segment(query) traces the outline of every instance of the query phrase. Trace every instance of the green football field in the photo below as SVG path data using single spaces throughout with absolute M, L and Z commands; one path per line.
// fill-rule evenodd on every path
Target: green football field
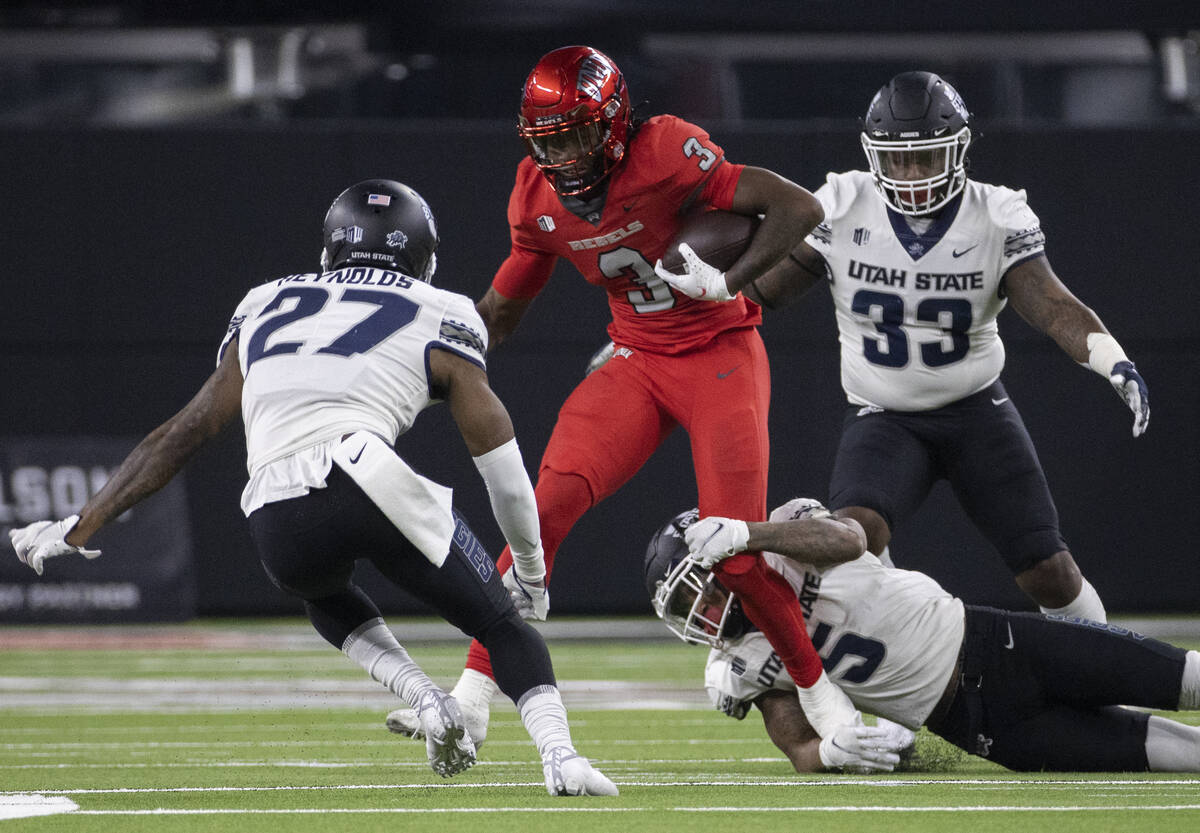
M 441 831 L 744 830 L 885 831 L 1200 831 L 1200 775 L 1017 775 L 957 752 L 923 732 L 917 754 L 927 768 L 880 776 L 798 775 L 766 738 L 756 712 L 740 723 L 711 710 L 699 684 L 706 652 L 669 639 L 549 640 L 578 748 L 618 784 L 622 795 L 614 798 L 551 798 L 544 790 L 538 758 L 510 703 L 497 701 L 478 765 L 452 780 L 442 780 L 427 768 L 423 745 L 384 730 L 383 716 L 399 702 L 297 620 L 153 627 L 0 628 L 0 831 L 285 831 L 398 830 Z M 466 643 L 405 638 L 406 621 L 389 622 L 413 655 L 437 681 L 450 686 L 460 670 Z

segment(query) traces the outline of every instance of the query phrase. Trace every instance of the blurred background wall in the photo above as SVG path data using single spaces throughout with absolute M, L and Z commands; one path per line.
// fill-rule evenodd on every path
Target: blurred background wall
M 425 195 L 438 217 L 442 238 L 436 284 L 478 298 L 508 250 L 505 205 L 522 149 L 513 131 L 520 84 L 540 55 L 558 46 L 585 41 L 611 54 L 645 115 L 668 111 L 704 126 L 733 161 L 766 166 L 815 191 L 828 171 L 863 167 L 857 124 L 875 90 L 897 71 L 936 70 L 957 87 L 973 114 L 972 177 L 1024 189 L 1046 232 L 1048 258 L 1072 291 L 1097 311 L 1148 379 L 1154 409 L 1149 432 L 1133 441 L 1129 413 L 1107 384 L 1007 311 L 999 319 L 1010 357 L 1003 378 L 1040 451 L 1073 553 L 1112 611 L 1200 611 L 1200 575 L 1191 543 L 1200 510 L 1200 452 L 1195 422 L 1200 346 L 1196 190 L 1200 180 L 1200 10 L 1178 4 L 1116 3 L 1086 12 L 1019 2 L 971 10 L 964 4 L 845 1 L 800 4 L 500 2 L 366 4 L 207 4 L 177 12 L 151 3 L 15 4 L 0 13 L 0 207 L 6 289 L 0 317 L 0 529 L 70 513 L 142 435 L 176 412 L 205 380 L 233 308 L 251 285 L 317 267 L 323 212 L 342 187 L 373 175 L 403 180 Z M 180 484 L 95 539 L 105 557 L 61 567 L 59 603 L 34 603 L 29 572 L 0 550 L 0 621 L 149 619 L 296 613 L 301 607 L 271 587 L 257 563 L 237 501 L 246 476 L 239 425 L 197 455 Z M 801 494 L 824 498 L 843 411 L 832 304 L 820 288 L 793 308 L 766 313 L 762 331 L 773 360 L 771 501 Z M 696 498 L 686 438 L 678 431 L 625 489 L 584 516 L 559 552 L 553 601 L 558 613 L 647 612 L 640 560 L 650 534 Z M 607 305 L 569 266 L 561 266 L 512 339 L 490 357 L 490 377 L 512 413 L 528 466 L 534 472 L 560 404 L 606 337 Z M 892 542 L 897 564 L 927 571 L 971 602 L 1028 608 L 998 558 L 941 487 Z M 433 408 L 398 446 L 414 466 L 449 486 L 481 537 L 498 553 L 501 542 L 477 474 L 444 408 Z M 361 579 L 389 612 L 422 610 L 364 568 Z

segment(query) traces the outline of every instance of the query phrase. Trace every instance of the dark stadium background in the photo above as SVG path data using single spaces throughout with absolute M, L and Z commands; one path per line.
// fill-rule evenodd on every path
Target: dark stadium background
M 1078 16 L 1070 4 L 755 3 L 511 2 L 420 4 L 203 4 L 175 12 L 155 3 L 9 4 L 0 14 L 0 184 L 5 300 L 0 307 L 0 435 L 137 438 L 174 413 L 206 378 L 233 307 L 252 284 L 316 268 L 323 212 L 342 187 L 373 175 L 403 180 L 428 198 L 442 229 L 437 284 L 478 298 L 507 249 L 506 200 L 520 154 L 513 123 L 520 82 L 541 53 L 583 41 L 607 51 L 626 72 L 635 101 L 700 122 L 736 162 L 762 165 L 815 190 L 826 171 L 864 166 L 856 123 L 878 85 L 905 68 L 937 70 L 957 86 L 974 115 L 973 177 L 1025 189 L 1046 230 L 1050 261 L 1069 287 L 1105 320 L 1150 384 L 1153 413 L 1148 434 L 1133 441 L 1129 413 L 1107 384 L 1006 310 L 1000 321 L 1010 357 L 1003 379 L 1029 426 L 1057 499 L 1064 535 L 1112 613 L 1200 611 L 1195 534 L 1200 521 L 1200 439 L 1196 382 L 1200 368 L 1200 242 L 1195 205 L 1200 178 L 1200 9 L 1191 4 L 1111 3 Z M 679 431 L 624 489 L 583 518 L 561 548 L 552 595 L 556 613 L 641 613 L 649 610 L 641 579 L 641 555 L 652 532 L 696 499 L 686 439 Z M 767 313 L 762 331 L 773 363 L 771 501 L 801 494 L 823 498 L 842 417 L 835 327 L 828 293 L 820 289 L 795 308 Z M 561 403 L 606 335 L 607 307 L 601 294 L 563 265 L 512 338 L 490 358 L 490 379 L 512 415 L 532 473 Z M 237 502 L 245 477 L 241 430 L 235 427 L 199 454 L 185 474 L 187 512 L 177 532 L 192 543 L 196 615 L 297 614 L 300 607 L 270 586 L 258 565 Z M 926 570 L 969 601 L 1026 609 L 1028 603 L 946 490 L 940 488 L 892 542 L 897 565 Z M 444 409 L 433 409 L 398 446 L 418 469 L 456 489 L 456 500 L 490 547 L 500 542 L 481 482 Z M 421 610 L 366 572 L 363 581 L 389 611 Z M 100 576 L 117 551 L 87 566 Z

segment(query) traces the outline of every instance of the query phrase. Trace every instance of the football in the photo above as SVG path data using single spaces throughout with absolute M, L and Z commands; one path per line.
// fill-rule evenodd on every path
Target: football
M 758 217 L 745 215 L 719 210 L 711 210 L 686 219 L 669 243 L 662 259 L 662 266 L 669 271 L 678 274 L 683 274 L 683 260 L 677 247 L 681 243 L 687 243 L 702 260 L 721 271 L 727 270 L 747 249 L 760 221 Z

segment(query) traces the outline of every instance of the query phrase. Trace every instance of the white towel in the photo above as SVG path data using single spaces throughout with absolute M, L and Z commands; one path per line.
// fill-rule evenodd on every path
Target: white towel
M 379 437 L 367 431 L 356 431 L 337 446 L 333 454 L 333 461 L 354 480 L 397 528 L 411 542 L 435 565 L 440 567 L 447 557 L 456 525 L 451 511 L 453 491 L 416 473 Z

